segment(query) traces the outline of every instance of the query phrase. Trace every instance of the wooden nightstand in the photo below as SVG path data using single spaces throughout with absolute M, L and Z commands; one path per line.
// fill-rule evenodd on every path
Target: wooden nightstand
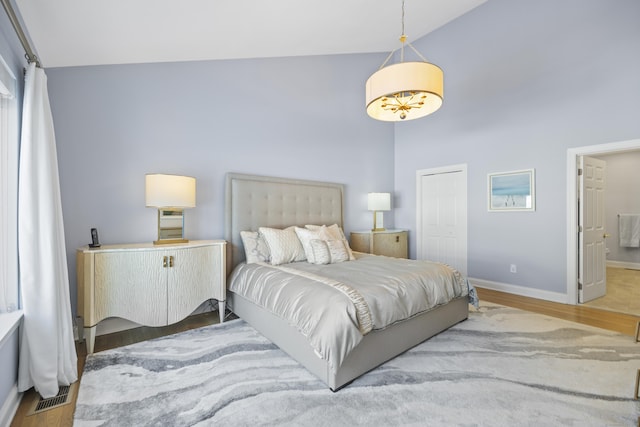
M 408 251 L 407 230 L 386 230 L 384 231 L 359 231 L 351 232 L 350 239 L 351 248 L 355 251 L 399 258 L 408 258 Z
M 88 354 L 93 352 L 97 324 L 108 317 L 119 317 L 147 326 L 164 326 L 175 323 L 187 317 L 202 303 L 210 299 L 218 299 L 220 322 L 224 321 L 226 293 L 226 242 L 222 240 L 192 241 L 185 244 L 154 245 L 150 243 L 140 244 L 106 245 L 93 249 L 85 246 L 77 250 L 78 314 L 83 318 L 84 334 Z

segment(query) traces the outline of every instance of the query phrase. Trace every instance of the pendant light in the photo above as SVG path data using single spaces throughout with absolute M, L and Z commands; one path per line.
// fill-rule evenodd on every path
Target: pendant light
M 367 114 L 375 119 L 383 121 L 395 121 L 410 120 L 423 117 L 434 112 L 439 109 L 443 101 L 443 71 L 437 66 L 430 63 L 407 41 L 407 37 L 404 33 L 404 0 L 402 0 L 402 33 L 400 37 L 400 63 L 384 67 L 398 49 L 391 52 L 378 70 L 366 81 L 366 102 Z M 405 43 L 421 58 L 423 62 L 404 62 L 404 53 Z

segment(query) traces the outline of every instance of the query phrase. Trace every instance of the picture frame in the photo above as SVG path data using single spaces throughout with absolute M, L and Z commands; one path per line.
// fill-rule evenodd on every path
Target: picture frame
M 517 211 L 535 211 L 535 169 L 521 170 L 488 174 L 488 212 Z

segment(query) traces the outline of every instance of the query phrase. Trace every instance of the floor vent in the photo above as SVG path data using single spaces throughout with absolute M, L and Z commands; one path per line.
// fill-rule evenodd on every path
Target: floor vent
M 53 397 L 45 399 L 38 395 L 38 399 L 34 403 L 31 409 L 27 415 L 32 415 L 71 403 L 73 400 L 77 384 L 77 382 L 69 386 L 60 386 L 58 394 Z

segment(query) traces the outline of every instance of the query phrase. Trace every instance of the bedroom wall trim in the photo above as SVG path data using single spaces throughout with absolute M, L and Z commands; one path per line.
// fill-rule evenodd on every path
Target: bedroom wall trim
M 504 283 L 473 278 L 469 277 L 468 280 L 475 286 L 486 289 L 499 291 L 516 295 L 539 299 L 559 303 L 567 304 L 567 297 L 565 294 L 526 287 Z
M 18 384 L 14 384 L 7 396 L 0 410 L 0 426 L 9 426 L 14 417 L 16 413 L 22 398 L 23 393 L 18 392 L 17 385 Z
M 577 205 L 577 160 L 579 156 L 590 155 L 616 153 L 630 151 L 640 150 L 640 139 L 615 142 L 571 148 L 567 150 L 567 163 L 566 172 L 567 198 L 566 217 L 567 225 L 566 229 L 567 237 L 567 262 L 566 303 L 574 305 L 578 304 L 578 289 L 577 282 L 578 260 L 578 222 L 577 218 L 578 214 Z
M 640 263 L 627 262 L 617 261 L 607 261 L 606 263 L 607 267 L 620 268 L 636 270 L 640 270 Z

